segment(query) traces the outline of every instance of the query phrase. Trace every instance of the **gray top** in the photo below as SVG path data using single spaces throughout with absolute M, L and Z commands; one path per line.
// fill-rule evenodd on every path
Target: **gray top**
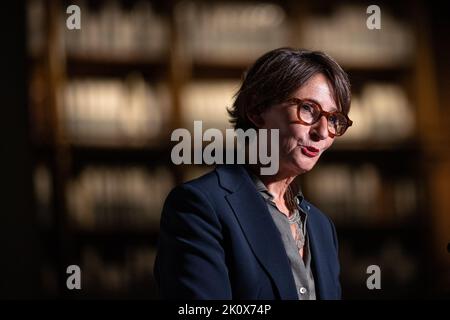
M 273 220 L 278 229 L 288 257 L 295 282 L 299 300 L 316 300 L 315 285 L 311 265 L 311 259 L 309 243 L 306 227 L 307 215 L 297 204 L 297 208 L 289 218 L 279 210 L 273 200 L 273 196 L 268 190 L 262 181 L 255 175 L 249 171 L 250 176 L 255 184 L 257 190 L 265 200 Z M 294 239 L 291 230 L 291 224 L 296 224 L 297 234 L 301 236 L 297 239 Z M 301 191 L 296 196 L 296 203 L 299 204 L 304 199 Z M 299 250 L 303 245 L 303 260 L 300 255 Z

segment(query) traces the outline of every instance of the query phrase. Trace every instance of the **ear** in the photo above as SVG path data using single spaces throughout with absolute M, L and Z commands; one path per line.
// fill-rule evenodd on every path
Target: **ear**
M 253 113 L 247 113 L 247 116 L 250 121 L 254 124 L 256 128 L 260 128 L 264 126 L 264 121 L 263 117 L 259 114 Z

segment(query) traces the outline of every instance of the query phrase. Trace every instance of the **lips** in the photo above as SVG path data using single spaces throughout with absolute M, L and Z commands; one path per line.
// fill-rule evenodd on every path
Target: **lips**
M 309 157 L 316 157 L 319 153 L 320 150 L 314 147 L 310 146 L 300 146 L 303 154 Z

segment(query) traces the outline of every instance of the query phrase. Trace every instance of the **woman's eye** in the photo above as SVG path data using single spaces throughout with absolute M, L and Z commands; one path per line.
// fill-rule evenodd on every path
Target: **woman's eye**
M 313 107 L 311 105 L 307 104 L 302 104 L 302 110 L 309 112 L 313 113 L 311 112 L 313 112 Z
M 337 117 L 335 115 L 331 115 L 330 117 L 329 115 L 328 121 L 334 124 L 337 122 Z

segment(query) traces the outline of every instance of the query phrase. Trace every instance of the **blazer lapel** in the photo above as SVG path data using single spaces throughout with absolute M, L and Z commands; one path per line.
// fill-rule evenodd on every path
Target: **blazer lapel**
M 298 299 L 295 284 L 287 256 L 278 230 L 275 225 L 264 201 L 259 195 L 245 169 L 240 166 L 225 166 L 218 170 L 222 185 L 233 192 L 225 196 L 235 214 L 248 241 L 255 255 L 273 280 L 278 290 L 281 299 Z M 234 172 L 229 172 L 232 167 Z
M 309 211 L 308 217 L 307 230 L 308 234 L 312 260 L 312 264 L 316 290 L 320 299 L 327 299 L 327 288 L 331 282 L 329 271 L 327 267 L 328 262 L 324 251 L 321 245 L 321 240 L 320 236 L 321 230 L 317 230 L 316 216 L 315 218 L 314 213 L 307 208 L 307 205 L 304 200 L 300 206 L 305 210 Z

